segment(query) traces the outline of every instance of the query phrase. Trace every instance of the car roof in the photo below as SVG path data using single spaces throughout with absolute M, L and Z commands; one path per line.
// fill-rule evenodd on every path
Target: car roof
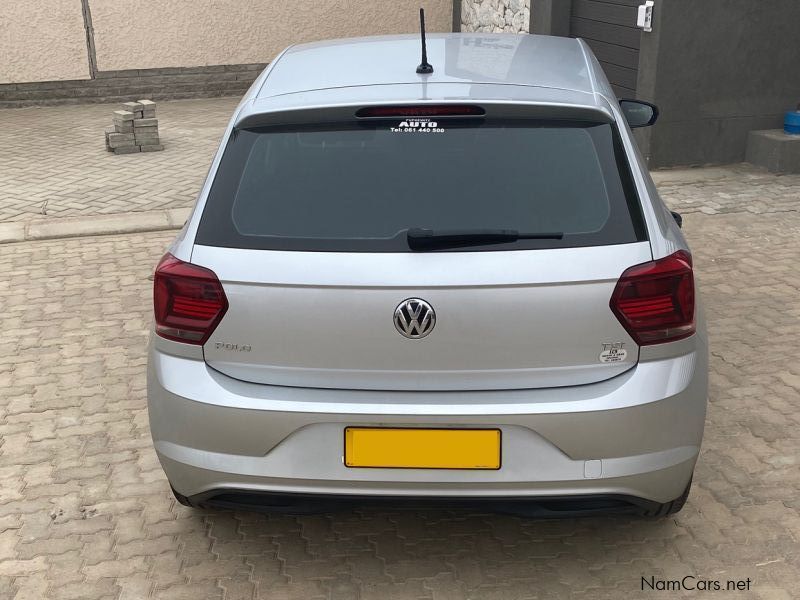
M 427 34 L 427 55 L 435 71 L 429 75 L 416 74 L 416 68 L 421 58 L 421 43 L 419 34 L 365 37 L 322 41 L 291 46 L 278 57 L 249 92 L 240 117 L 245 118 L 257 113 L 342 103 L 376 103 L 383 99 L 394 102 L 454 98 L 489 99 L 501 97 L 506 101 L 535 102 L 539 97 L 544 102 L 553 102 L 554 94 L 560 102 L 599 107 L 597 94 L 613 94 L 598 63 L 584 42 L 577 39 L 551 36 L 507 34 L 453 33 L 449 34 Z

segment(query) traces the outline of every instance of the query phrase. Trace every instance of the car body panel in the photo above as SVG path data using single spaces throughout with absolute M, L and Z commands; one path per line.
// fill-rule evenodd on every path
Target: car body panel
M 487 107 L 524 107 L 534 116 L 541 114 L 551 117 L 567 111 L 609 122 L 613 121 L 613 114 L 609 106 L 599 97 L 585 92 L 528 86 L 449 83 L 407 83 L 403 84 L 388 84 L 382 87 L 346 88 L 337 88 L 326 90 L 315 90 L 262 99 L 255 99 L 243 106 L 241 114 L 236 122 L 236 128 L 265 123 L 292 123 L 300 121 L 304 112 L 313 115 L 307 120 L 319 123 L 319 116 L 314 111 L 333 110 L 344 107 L 352 107 L 347 117 L 351 117 L 357 108 L 384 105 L 413 105 L 424 103 L 446 104 L 450 103 L 467 104 L 479 103 Z
M 645 243 L 549 250 L 440 253 L 358 253 L 267 251 L 196 246 L 192 259 L 214 271 L 222 282 L 230 305 L 227 314 L 204 347 L 205 359 L 213 368 L 239 379 L 267 384 L 354 389 L 438 390 L 511 389 L 579 385 L 613 377 L 634 366 L 638 357 L 637 346 L 607 306 L 617 280 L 626 267 L 650 260 L 649 244 Z M 430 303 L 438 316 L 433 332 L 422 340 L 406 339 L 395 329 L 393 315 L 396 306 L 409 297 L 419 297 Z M 602 362 L 601 352 L 613 343 L 625 349 L 625 357 L 617 362 Z
M 306 43 L 290 47 L 256 94 L 259 99 L 305 91 L 349 87 L 375 87 L 400 83 L 456 83 L 477 84 L 481 83 L 547 87 L 588 92 L 594 92 L 594 83 L 581 46 L 570 39 L 550 36 L 494 35 L 432 33 L 427 36 L 427 58 L 434 66 L 433 73 L 420 77 L 415 71 L 420 54 L 420 39 L 418 35 L 408 34 L 354 38 Z
M 599 383 L 554 389 L 458 392 L 405 392 L 311 389 L 245 383 L 219 373 L 201 361 L 152 352 L 148 371 L 151 428 L 156 448 L 173 483 L 183 494 L 192 495 L 215 489 L 253 489 L 321 493 L 420 495 L 477 495 L 492 496 L 579 493 L 618 493 L 665 502 L 678 496 L 686 484 L 700 447 L 706 406 L 700 400 L 707 384 L 707 357 L 700 339 L 684 348 L 697 348 L 682 356 L 641 363 L 620 376 Z M 503 468 L 498 471 L 399 469 L 348 469 L 342 465 L 342 434 L 344 426 L 398 426 L 499 427 L 503 433 Z M 601 472 L 598 477 L 587 477 L 586 461 L 600 461 Z M 653 470 L 668 473 L 653 477 Z

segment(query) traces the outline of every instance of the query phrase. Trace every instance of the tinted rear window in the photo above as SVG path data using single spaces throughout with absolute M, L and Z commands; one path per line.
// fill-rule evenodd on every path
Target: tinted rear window
M 563 239 L 533 240 L 455 249 L 449 251 L 471 251 L 590 246 L 636 242 L 645 239 L 640 208 L 618 138 L 610 124 L 578 122 L 465 120 L 440 122 L 436 128 L 407 126 L 399 119 L 296 128 L 264 128 L 236 131 L 229 140 L 202 216 L 196 242 L 205 245 L 242 248 L 310 251 L 397 252 L 409 251 L 405 233 L 410 227 L 438 230 L 511 229 L 526 233 L 564 232 Z

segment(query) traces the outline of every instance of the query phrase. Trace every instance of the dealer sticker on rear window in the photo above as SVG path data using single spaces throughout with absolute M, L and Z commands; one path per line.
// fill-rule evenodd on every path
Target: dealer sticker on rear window
M 616 342 L 614 343 L 602 343 L 603 349 L 599 356 L 600 363 L 615 363 L 624 361 L 627 355 L 627 351 L 623 347 L 625 342 Z
M 445 129 L 439 126 L 438 122 L 432 120 L 428 118 L 416 118 L 400 121 L 398 125 L 390 128 L 391 132 L 396 133 L 443 133 Z

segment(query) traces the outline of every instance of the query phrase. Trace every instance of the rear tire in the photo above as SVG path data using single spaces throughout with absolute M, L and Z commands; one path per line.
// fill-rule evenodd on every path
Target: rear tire
M 692 484 L 692 479 L 690 478 L 689 482 L 681 495 L 673 501 L 662 504 L 650 515 L 659 518 L 669 516 L 678 513 L 684 506 L 688 498 Z

